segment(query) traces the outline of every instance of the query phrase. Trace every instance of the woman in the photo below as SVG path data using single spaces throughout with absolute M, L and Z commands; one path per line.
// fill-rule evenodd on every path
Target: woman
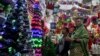
M 74 17 L 75 24 L 75 28 L 74 32 L 71 36 L 71 38 L 75 39 L 71 42 L 70 56 L 89 56 L 87 48 L 88 42 L 88 36 L 89 38 L 88 33 L 86 29 L 83 24 L 82 19 L 83 18 L 77 17 L 75 19 Z
M 68 52 L 70 48 L 70 44 L 71 40 L 69 36 L 69 32 L 68 28 L 64 28 L 62 31 L 63 36 L 61 41 L 62 42 L 58 43 L 63 45 L 58 47 L 60 47 L 60 51 L 59 55 L 62 56 L 68 56 Z M 61 49 L 62 49 L 62 50 L 61 51 Z

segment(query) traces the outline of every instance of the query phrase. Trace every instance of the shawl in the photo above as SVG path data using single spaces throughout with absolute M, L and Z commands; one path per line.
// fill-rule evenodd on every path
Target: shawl
M 74 33 L 73 35 L 72 33 L 72 38 L 75 39 L 79 38 L 80 40 L 81 38 L 81 42 L 79 43 L 72 42 L 72 44 L 71 44 L 73 48 L 77 46 L 77 44 L 81 46 L 82 50 L 82 51 L 84 54 L 84 56 L 89 56 L 87 49 L 88 41 L 88 37 L 89 39 L 88 33 L 84 26 L 82 25 L 76 29 Z

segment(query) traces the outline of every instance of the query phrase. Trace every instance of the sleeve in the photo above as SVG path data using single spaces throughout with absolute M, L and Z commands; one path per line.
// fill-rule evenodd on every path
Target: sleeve
M 87 47 L 88 43 L 89 36 L 87 30 L 84 28 L 83 28 L 81 33 L 82 33 L 81 39 L 81 43 L 80 44 L 82 48 L 82 50 L 84 54 L 84 56 L 89 56 Z
M 86 27 L 83 27 L 81 31 L 81 36 L 80 36 L 82 40 L 87 41 L 88 41 L 89 37 L 88 31 L 84 28 Z

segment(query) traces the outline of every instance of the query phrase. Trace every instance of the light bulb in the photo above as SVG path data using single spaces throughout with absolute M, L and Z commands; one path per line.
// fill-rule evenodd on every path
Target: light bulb
M 4 47 L 3 46 L 0 42 L 0 48 Z
M 4 32 L 0 32 L 0 34 L 2 34 L 3 36 Z
M 5 25 L 2 27 L 5 28 L 7 26 Z
M 13 30 L 17 29 L 15 28 L 17 27 L 13 27 Z
M 16 22 L 16 20 L 12 20 L 12 23 Z
M 4 37 L 0 36 L 0 40 L 1 39 Z

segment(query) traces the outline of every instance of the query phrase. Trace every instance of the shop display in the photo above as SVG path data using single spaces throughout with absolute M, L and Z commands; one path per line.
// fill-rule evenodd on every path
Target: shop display
M 55 0 L 0 0 L 0 56 L 36 56 L 52 56 L 61 55 L 56 52 L 59 52 L 55 49 L 57 49 L 59 44 L 61 44 L 60 41 L 62 38 L 64 34 L 63 33 L 63 29 L 65 28 L 69 30 L 68 36 L 69 35 L 71 39 L 67 39 L 64 41 L 69 40 L 71 40 L 72 38 L 72 33 L 76 37 L 72 39 L 74 40 L 78 39 L 78 37 L 82 37 L 83 35 L 81 34 L 83 31 L 78 30 L 76 34 L 75 31 L 77 28 L 78 27 L 76 23 L 80 22 L 75 22 L 76 19 L 74 18 L 80 18 L 82 22 L 81 22 L 83 26 L 86 30 L 87 31 L 85 34 L 87 33 L 89 35 L 87 39 L 89 40 L 88 45 L 89 50 L 88 52 L 92 55 L 98 55 L 100 56 L 98 51 L 100 51 L 99 49 L 100 41 L 100 4 L 99 0 L 94 1 L 90 0 Z M 86 51 L 86 48 L 82 47 L 82 50 L 85 51 Z M 95 48 L 96 46 L 98 49 L 98 50 Z M 68 53 L 69 55 L 72 53 Z M 83 45 L 84 46 L 85 42 Z M 92 51 L 93 53 L 90 52 Z M 83 3 L 81 2 L 83 1 Z M 87 54 L 86 52 L 85 54 Z M 71 43 L 72 45 L 72 42 Z
M 28 34 L 29 36 L 28 30 L 29 32 L 28 28 L 29 30 L 29 26 L 26 27 L 26 25 L 30 25 L 29 24 L 29 20 L 28 22 L 27 18 L 28 20 L 27 16 L 26 12 L 27 14 L 27 10 L 26 10 L 24 6 L 21 5 L 25 5 L 25 1 L 24 0 L 18 1 L 15 2 L 17 3 L 13 3 L 13 1 L 8 0 L 10 1 L 1 0 L 3 1 L 0 0 L 0 3 L 4 3 L 1 5 L 4 6 L 4 10 L 3 8 L 4 12 L 2 13 L 6 12 L 3 16 L 5 16 L 6 21 L 0 26 L 4 27 L 0 29 L 4 32 L 1 32 L 2 37 L 3 39 L 1 41 L 1 45 L 2 43 L 1 47 L 4 47 L 0 49 L 0 51 L 1 53 L 5 53 L 5 54 L 0 54 L 1 55 L 5 56 L 6 53 L 6 55 L 10 56 L 15 55 L 18 51 L 22 56 L 22 53 L 27 52 L 29 52 L 23 49 L 25 49 L 25 45 L 27 45 L 26 42 L 26 40 L 27 42 L 29 37 Z M 2 15 L 3 14 L 0 14 L 1 17 Z M 21 10 L 25 9 L 24 11 Z M 26 24 L 25 26 L 24 23 Z M 27 46 L 26 49 L 28 48 Z M 24 34 L 23 32 L 24 30 Z
M 30 24 L 31 24 L 31 33 L 32 33 L 32 38 L 31 41 L 32 41 L 32 47 L 34 49 L 34 56 L 42 56 L 42 50 L 41 51 L 42 43 L 43 42 L 42 39 L 43 39 L 43 34 L 45 33 L 43 32 L 42 21 L 41 21 L 42 20 L 42 17 L 41 16 L 40 2 L 37 0 L 36 1 L 29 1 L 29 2 L 34 2 L 34 4 L 31 3 L 32 7 L 31 8 L 33 9 L 33 13 L 32 12 L 33 16 L 31 16 L 33 18 L 30 20 Z M 28 5 L 28 7 L 31 5 Z M 30 11 L 30 10 L 29 10 Z M 29 12 L 30 13 L 30 12 Z M 30 15 L 30 14 L 29 15 Z

